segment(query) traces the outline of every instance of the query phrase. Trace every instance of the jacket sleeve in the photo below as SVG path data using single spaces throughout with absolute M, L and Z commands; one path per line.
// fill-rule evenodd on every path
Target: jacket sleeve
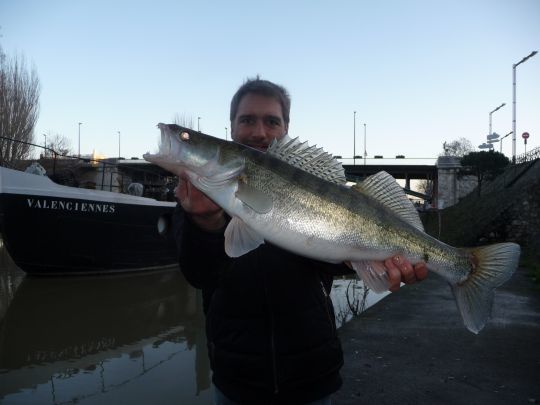
M 343 263 L 334 264 L 328 263 L 320 262 L 320 271 L 326 274 L 333 276 L 351 275 L 355 275 L 357 273 L 351 269 Z
M 224 250 L 224 228 L 219 232 L 214 233 L 204 231 L 194 224 L 178 204 L 173 215 L 173 231 L 178 251 L 180 268 L 189 283 L 196 288 L 202 289 L 205 295 L 211 295 L 219 282 L 221 271 L 228 266 L 230 260 Z

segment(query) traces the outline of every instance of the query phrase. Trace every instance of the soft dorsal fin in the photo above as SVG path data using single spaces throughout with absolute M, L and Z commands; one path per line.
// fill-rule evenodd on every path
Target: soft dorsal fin
M 424 228 L 417 211 L 402 189 L 392 176 L 384 171 L 382 171 L 368 177 L 363 181 L 351 187 L 353 189 L 369 196 L 385 206 L 406 222 L 418 229 L 424 232 Z
M 325 180 L 339 184 L 345 184 L 346 180 L 344 170 L 341 163 L 321 148 L 314 146 L 308 146 L 307 142 L 301 142 L 296 138 L 292 139 L 286 136 L 278 141 L 274 139 L 266 152 L 298 168 L 315 175 Z

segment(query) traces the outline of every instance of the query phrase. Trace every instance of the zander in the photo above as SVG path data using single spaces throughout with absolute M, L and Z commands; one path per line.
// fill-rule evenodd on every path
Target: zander
M 347 187 L 342 165 L 322 150 L 288 137 L 273 142 L 265 153 L 240 144 L 223 140 L 172 124 L 157 124 L 161 131 L 161 143 L 157 154 L 145 154 L 144 158 L 177 175 L 186 174 L 192 184 L 225 210 L 232 218 L 225 232 L 225 252 L 232 257 L 238 257 L 254 249 L 266 241 L 303 256 L 332 263 L 349 262 L 366 284 L 377 293 L 388 289 L 389 283 L 384 267 L 377 263 L 396 254 L 405 256 L 413 265 L 424 260 L 428 269 L 440 275 L 450 283 L 465 326 L 476 334 L 482 329 L 490 316 L 493 299 L 493 290 L 509 279 L 517 267 L 521 248 L 516 243 L 503 243 L 474 248 L 456 248 L 449 246 L 425 233 L 417 212 L 393 177 L 385 172 L 378 173 L 352 187 Z

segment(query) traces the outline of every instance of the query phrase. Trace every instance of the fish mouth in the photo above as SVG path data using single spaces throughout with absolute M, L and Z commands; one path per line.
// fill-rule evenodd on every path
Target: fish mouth
M 261 151 L 262 152 L 266 152 L 269 146 L 270 145 L 262 144 L 258 144 L 246 143 L 245 145 L 257 150 Z

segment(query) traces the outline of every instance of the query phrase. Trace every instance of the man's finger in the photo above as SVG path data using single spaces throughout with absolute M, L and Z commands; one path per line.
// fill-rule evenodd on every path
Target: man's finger
M 423 262 L 419 262 L 414 266 L 414 270 L 416 279 L 420 281 L 426 279 L 428 275 L 428 269 L 425 263 Z
M 389 290 L 393 292 L 398 291 L 400 286 L 401 280 L 401 273 L 397 266 L 394 263 L 391 258 L 384 261 L 384 264 L 386 268 L 386 272 L 388 276 L 390 284 Z
M 392 262 L 393 262 L 400 272 L 401 276 L 401 281 L 407 284 L 411 284 L 417 282 L 414 270 L 410 262 L 402 257 L 397 255 L 392 258 Z

